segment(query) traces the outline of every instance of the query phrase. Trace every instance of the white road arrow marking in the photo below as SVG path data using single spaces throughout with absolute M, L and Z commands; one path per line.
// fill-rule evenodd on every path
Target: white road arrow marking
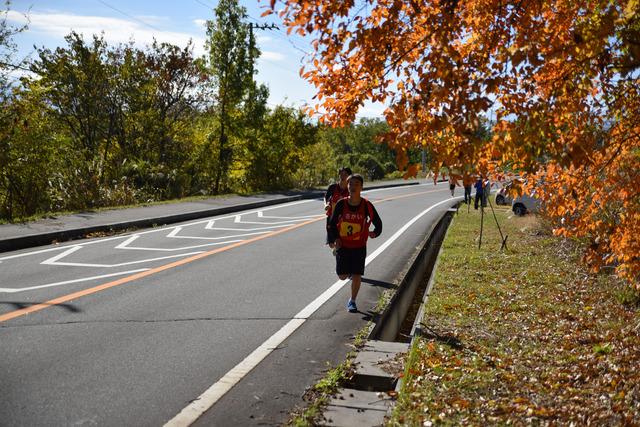
M 112 277 L 116 276 L 132 274 L 140 272 L 149 270 L 149 268 L 143 268 L 141 269 L 125 271 L 103 275 L 81 278 L 58 282 L 47 284 L 33 286 L 21 288 L 0 288 L 0 293 L 15 293 L 28 291 L 51 287 L 54 287 L 68 284 L 94 280 Z
M 205 229 L 211 230 L 230 231 L 247 231 L 266 230 L 270 230 L 276 228 L 281 228 L 289 226 L 290 224 L 279 225 L 275 225 L 264 227 L 246 228 L 236 228 L 218 227 L 214 227 L 215 220 L 210 220 Z
M 107 268 L 111 268 L 156 261 L 173 258 L 184 257 L 202 253 L 203 251 L 192 252 L 148 259 L 127 262 L 115 264 L 100 264 L 84 263 L 62 262 L 59 260 L 83 247 L 79 246 L 76 246 L 65 252 L 40 263 L 42 264 L 49 265 L 86 267 Z
M 62 250 L 71 247 L 63 244 L 61 246 L 40 250 L 1 257 L 0 261 L 17 258 L 26 257 L 52 251 Z M 245 213 L 246 214 L 256 213 L 261 210 L 267 211 L 268 210 L 279 209 L 305 203 L 316 202 L 316 199 L 308 199 L 298 201 L 280 204 L 272 207 L 253 210 Z M 78 245 L 73 245 L 73 247 L 78 246 L 85 246 L 104 243 L 114 240 L 126 239 L 130 235 L 126 234 L 112 237 L 98 239 L 82 243 Z M 135 233 L 139 235 L 161 232 L 174 228 L 174 226 L 163 227 Z M 194 225 L 211 222 L 210 218 L 189 223 L 184 225 L 184 227 Z M 235 218 L 236 214 L 216 218 L 219 220 L 231 218 Z
M 260 234 L 264 234 L 270 231 L 264 231 L 234 235 L 217 237 L 210 237 L 188 236 L 181 236 L 177 235 L 182 229 L 182 227 L 176 227 L 165 237 L 172 238 L 194 239 L 213 240 L 218 240 L 231 238 L 242 237 Z
M 229 243 L 235 243 L 243 240 L 242 239 L 228 240 L 217 242 L 203 244 L 183 247 L 175 248 L 160 248 L 138 247 L 129 246 L 130 242 L 131 243 L 140 237 L 139 235 L 134 235 L 114 248 L 116 249 L 139 250 L 147 251 L 151 251 L 172 252 L 183 250 L 200 248 L 205 247 L 217 245 L 221 245 Z
M 293 219 L 300 220 L 309 219 L 321 217 L 323 215 L 317 215 L 295 216 L 271 216 L 265 215 L 264 216 L 263 211 L 259 211 L 257 215 L 257 216 L 261 218 L 282 219 L 290 219 L 295 220 Z
M 249 224 L 271 225 L 281 224 L 285 224 L 289 225 L 296 222 L 297 222 L 301 221 L 296 219 L 292 219 L 285 221 L 267 222 L 263 222 L 243 221 L 242 219 L 242 215 L 237 215 L 235 218 L 234 223 Z
M 48 265 L 55 265 L 57 262 L 59 260 L 83 248 L 81 247 L 83 246 L 73 246 L 71 247 L 65 251 L 55 256 L 41 262 L 41 264 Z

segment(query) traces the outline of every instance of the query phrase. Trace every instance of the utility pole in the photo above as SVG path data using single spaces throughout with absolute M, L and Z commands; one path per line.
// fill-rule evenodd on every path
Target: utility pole
M 249 27 L 252 31 L 255 27 L 255 29 L 268 30 L 277 30 L 280 28 L 275 24 L 273 23 L 269 24 L 265 24 L 249 23 Z
M 279 28 L 276 24 L 272 23 L 271 24 L 267 24 L 249 23 L 250 38 L 252 39 L 253 37 L 253 29 L 266 30 L 278 30 Z

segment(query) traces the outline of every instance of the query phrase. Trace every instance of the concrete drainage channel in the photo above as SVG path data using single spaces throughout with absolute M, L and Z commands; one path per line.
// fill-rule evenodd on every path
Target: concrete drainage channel
M 379 426 L 384 424 L 384 419 L 391 411 L 393 402 L 386 392 L 400 390 L 401 384 L 395 374 L 389 372 L 397 371 L 398 365 L 402 365 L 402 356 L 408 352 L 415 337 L 419 335 L 424 304 L 430 292 L 435 273 L 435 266 L 441 245 L 456 208 L 452 208 L 445 212 L 426 236 L 417 252 L 408 264 L 408 268 L 401 280 L 397 291 L 371 330 L 367 341 L 354 360 L 355 373 L 351 382 L 348 386 L 339 390 L 337 395 L 331 400 L 323 415 L 324 419 L 321 425 L 350 427 L 359 426 Z

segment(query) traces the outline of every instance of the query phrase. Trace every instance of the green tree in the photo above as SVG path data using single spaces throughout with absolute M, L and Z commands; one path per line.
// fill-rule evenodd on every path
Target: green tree
M 3 130 L 0 139 L 0 218 L 10 220 L 21 218 L 40 212 L 50 210 L 50 206 L 55 205 L 52 172 L 62 170 L 61 157 L 64 148 L 57 139 L 57 124 L 51 120 L 40 100 L 39 94 L 35 92 L 20 92 L 3 106 L 3 115 L 8 118 L 11 125 Z
M 155 42 L 144 52 L 127 48 L 121 59 L 117 84 L 122 85 L 113 94 L 124 98 L 125 106 L 122 114 L 125 121 L 123 126 L 124 142 L 128 142 L 128 148 L 121 144 L 123 151 L 119 163 L 124 165 L 122 173 L 135 181 L 137 186 L 143 190 L 146 198 L 158 199 L 183 196 L 191 191 L 191 174 L 186 169 L 193 150 L 193 134 L 192 125 L 204 102 L 203 84 L 207 79 L 199 60 L 194 59 L 191 45 L 181 49 L 173 45 Z
M 326 140 L 318 137 L 318 129 L 316 126 L 316 135 L 314 144 L 303 147 L 300 154 L 300 162 L 301 166 L 293 173 L 293 181 L 298 188 L 311 188 L 319 185 L 325 186 L 332 182 L 336 177 L 336 172 L 339 166 L 337 162 L 335 147 Z
M 54 52 L 44 49 L 39 51 L 39 60 L 34 63 L 33 69 L 40 77 L 29 82 L 30 89 L 42 92 L 50 114 L 63 125 L 75 151 L 75 157 L 68 162 L 75 167 L 65 176 L 78 184 L 87 206 L 107 205 L 180 196 L 190 192 L 190 175 L 184 169 L 192 144 L 191 122 L 203 102 L 202 82 L 207 79 L 201 65 L 193 57 L 191 44 L 182 49 L 172 45 L 155 42 L 144 51 L 133 47 L 133 43 L 112 48 L 100 37 L 94 36 L 91 44 L 87 44 L 79 34 L 72 33 L 67 36 L 68 48 L 57 48 Z
M 17 49 L 13 37 L 26 29 L 26 26 L 17 27 L 9 24 L 7 20 L 11 5 L 10 1 L 4 1 L 2 10 L 0 10 L 0 218 L 10 219 L 25 212 L 19 208 L 25 203 L 30 206 L 34 204 L 28 189 L 23 187 L 24 178 L 33 178 L 24 168 L 28 159 L 33 160 L 32 156 L 27 155 L 21 150 L 23 146 L 18 147 L 15 140 L 17 134 L 23 134 L 23 129 L 29 126 L 29 119 L 22 114 L 10 73 L 22 67 L 21 61 L 16 60 Z
M 266 116 L 262 127 L 257 133 L 257 137 L 247 141 L 244 163 L 244 180 L 249 188 L 255 190 L 269 190 L 289 188 L 300 186 L 295 180 L 297 170 L 309 166 L 303 163 L 305 147 L 315 143 L 317 128 L 314 124 L 310 123 L 309 118 L 299 110 L 278 106 Z
M 211 143 L 216 142 L 217 160 L 214 173 L 213 192 L 219 193 L 233 160 L 233 147 L 228 137 L 238 134 L 237 126 L 241 121 L 235 120 L 241 115 L 239 112 L 248 95 L 264 93 L 264 89 L 257 91 L 254 81 L 255 70 L 254 66 L 260 52 L 256 45 L 253 33 L 249 24 L 245 22 L 247 18 L 246 9 L 238 5 L 237 0 L 221 0 L 214 11 L 215 19 L 207 22 L 207 40 L 206 45 L 209 51 L 208 66 L 215 92 L 215 115 L 217 123 L 216 135 L 211 137 Z
M 4 3 L 4 7 L 0 12 L 0 106 L 6 99 L 11 96 L 10 89 L 11 86 L 9 73 L 22 67 L 22 61 L 16 61 L 16 56 L 17 48 L 12 38 L 16 35 L 28 29 L 26 25 L 17 27 L 9 24 L 7 19 L 10 9 L 11 2 L 7 0 Z
M 322 127 L 321 138 L 327 141 L 336 147 L 336 156 L 337 166 L 349 166 L 356 172 L 364 174 L 370 180 L 383 178 L 387 174 L 395 171 L 395 153 L 385 144 L 381 144 L 379 140 L 380 136 L 388 132 L 388 126 L 384 121 L 377 119 L 369 119 L 363 118 L 356 124 L 338 128 Z
M 105 164 L 117 132 L 118 111 L 113 108 L 110 84 L 114 81 L 113 68 L 107 65 L 107 45 L 103 38 L 94 36 L 92 45 L 87 45 L 80 34 L 73 32 L 65 38 L 69 45 L 68 48 L 58 48 L 53 52 L 47 49 L 38 50 L 39 58 L 32 65 L 32 70 L 41 78 L 32 80 L 30 84 L 32 90 L 42 89 L 44 99 L 50 107 L 49 112 L 67 128 L 77 154 L 82 160 L 78 165 L 82 170 L 78 178 L 82 179 L 83 189 L 88 192 L 90 205 L 94 205 L 100 200 L 99 191 Z
M 176 46 L 165 43 L 154 42 L 147 56 L 147 68 L 154 84 L 153 103 L 153 110 L 157 113 L 158 125 L 156 140 L 157 146 L 158 161 L 162 163 L 172 163 L 172 157 L 179 156 L 184 152 L 179 144 L 173 144 L 176 131 L 182 121 L 192 119 L 194 114 L 203 103 L 203 96 L 200 86 L 207 78 L 205 74 L 201 72 L 201 67 L 193 57 L 191 44 L 181 50 Z

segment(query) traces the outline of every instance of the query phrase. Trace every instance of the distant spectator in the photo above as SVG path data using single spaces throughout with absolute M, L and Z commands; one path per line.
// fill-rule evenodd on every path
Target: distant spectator
M 464 194 L 464 200 L 465 204 L 471 204 L 472 197 L 471 195 L 471 191 L 473 183 L 473 177 L 469 175 L 465 175 L 463 178 Z
M 488 198 L 490 194 L 490 190 L 492 185 L 489 179 L 487 178 L 483 180 L 482 206 L 484 207 L 488 206 L 487 205 Z
M 454 194 L 456 185 L 456 181 L 451 174 L 449 177 L 449 187 L 451 194 L 452 197 L 454 197 Z
M 477 211 L 479 203 L 482 207 L 486 207 L 486 200 L 484 196 L 484 180 L 479 176 L 476 181 L 474 186 L 476 191 L 475 198 L 474 207 Z

